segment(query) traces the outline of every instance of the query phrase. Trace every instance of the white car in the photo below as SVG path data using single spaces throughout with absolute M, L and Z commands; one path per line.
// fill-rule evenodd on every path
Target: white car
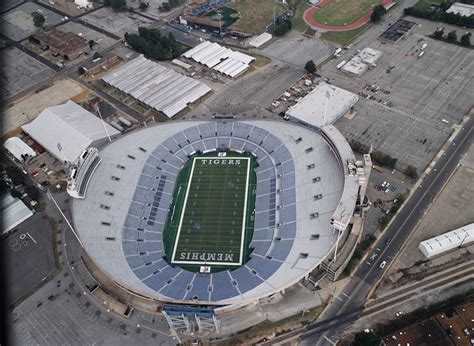
M 379 266 L 382 270 L 386 265 L 388 263 L 386 261 L 382 261 Z

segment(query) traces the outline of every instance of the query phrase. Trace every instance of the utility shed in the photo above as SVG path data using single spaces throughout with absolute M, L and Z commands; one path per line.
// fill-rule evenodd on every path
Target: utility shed
M 0 209 L 0 213 L 2 221 L 2 235 L 7 233 L 14 228 L 33 215 L 33 212 L 24 204 L 22 200 L 13 197 L 9 194 L 5 194 L 0 198 L 1 202 Z
M 345 90 L 326 83 L 320 83 L 308 94 L 294 105 L 287 110 L 286 114 L 292 119 L 303 124 L 318 128 L 334 123 L 352 107 L 356 104 L 359 98 L 357 95 Z
M 4 144 L 4 148 L 11 154 L 20 162 L 23 163 L 27 157 L 36 157 L 36 152 L 22 140 L 17 137 L 12 137 L 7 139 Z
M 22 129 L 26 132 L 58 160 L 72 162 L 79 156 L 82 151 L 90 146 L 96 147 L 108 141 L 107 132 L 112 137 L 121 134 L 117 130 L 102 121 L 96 116 L 72 101 L 60 105 L 46 108 L 37 118 L 30 123 L 22 126 Z M 104 125 L 107 130 L 105 132 Z
M 261 46 L 272 39 L 272 35 L 269 33 L 268 33 L 265 32 L 260 35 L 252 38 L 252 39 L 249 40 L 249 45 L 253 47 L 257 48 Z
M 419 248 L 422 252 L 427 258 L 431 258 L 438 255 L 453 249 L 462 245 L 466 245 L 474 240 L 474 223 L 472 223 L 467 225 L 443 234 L 427 240 L 420 242 Z

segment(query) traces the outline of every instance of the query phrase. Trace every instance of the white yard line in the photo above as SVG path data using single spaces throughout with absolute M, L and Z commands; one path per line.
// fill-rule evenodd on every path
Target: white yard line
M 189 182 L 186 191 L 183 209 L 181 212 L 177 235 L 175 241 L 171 262 L 175 262 L 175 257 L 180 234 L 183 220 L 187 203 L 188 196 L 192 181 L 193 175 L 194 170 L 197 158 L 194 158 L 190 174 Z

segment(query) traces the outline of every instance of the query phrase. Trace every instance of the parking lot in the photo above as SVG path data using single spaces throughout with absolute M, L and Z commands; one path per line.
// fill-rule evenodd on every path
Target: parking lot
M 138 31 L 138 27 L 151 25 L 153 21 L 133 13 L 127 11 L 121 12 L 114 12 L 111 8 L 104 7 L 81 18 L 83 21 L 94 25 L 110 33 L 112 33 L 118 36 L 123 37 L 126 32 L 130 32 L 130 33 Z
M 5 238 L 1 240 L 2 250 L 7 260 L 5 271 L 8 275 L 7 279 L 8 283 L 5 286 L 9 288 L 8 304 L 12 304 L 22 297 L 56 269 L 54 260 L 53 249 L 53 229 L 47 216 L 43 212 L 38 212 L 18 226 L 12 233 Z
M 26 2 L 21 5 L 7 12 L 0 16 L 0 25 L 2 28 L 2 33 L 6 36 L 15 41 L 18 41 L 28 37 L 39 29 L 34 26 L 32 13 L 37 12 L 42 14 L 45 18 L 44 26 L 48 26 L 55 25 L 61 22 L 62 17 L 58 14 L 47 9 L 33 2 Z
M 255 50 L 260 54 L 267 55 L 273 59 L 277 59 L 296 66 L 303 68 L 308 60 L 312 60 L 317 65 L 323 61 L 334 52 L 335 47 L 333 45 L 323 41 L 311 38 L 308 38 L 299 33 L 294 31 L 291 31 L 283 37 L 262 50 Z
M 1 99 L 9 98 L 30 87 L 50 77 L 55 73 L 52 69 L 18 49 L 13 47 L 2 50 L 3 64 L 8 66 L 8 68 L 2 68 L 0 75 L 0 79 L 2 86 L 2 90 L 0 96 Z
M 381 150 L 399 159 L 396 167 L 403 168 L 410 163 L 421 171 L 426 167 L 452 132 L 451 125 L 460 121 L 473 105 L 472 96 L 472 81 L 474 74 L 474 51 L 454 45 L 430 39 L 426 35 L 432 32 L 432 28 L 427 28 L 423 25 L 414 27 L 407 37 L 394 44 L 383 44 L 377 41 L 371 43 L 370 47 L 383 51 L 383 56 L 375 68 L 356 78 L 347 76 L 336 70 L 336 66 L 342 59 L 347 60 L 356 52 L 349 51 L 340 58 L 330 62 L 323 69 L 323 74 L 330 78 L 331 83 L 355 93 L 363 92 L 375 99 L 361 98 L 355 108 L 358 113 L 353 119 L 342 118 L 336 125 L 347 138 L 355 138 L 369 145 L 373 144 L 374 150 Z M 375 85 L 387 90 L 389 94 L 372 92 L 363 89 L 366 84 Z M 427 43 L 424 56 L 418 58 L 423 43 Z
M 404 269 L 409 270 L 412 275 L 418 272 L 428 272 L 430 268 L 434 268 L 441 265 L 453 265 L 458 261 L 463 260 L 461 257 L 467 248 L 472 254 L 474 247 L 473 244 L 463 247 L 466 249 L 457 249 L 436 257 L 429 261 L 426 258 L 419 249 L 418 246 L 421 241 L 425 240 L 474 222 L 474 206 L 472 202 L 474 199 L 474 188 L 472 184 L 474 180 L 474 145 L 461 162 L 461 164 L 432 206 L 426 213 L 420 223 L 415 232 L 408 242 L 406 247 L 391 267 L 390 272 L 392 280 L 397 273 Z M 424 263 L 420 268 L 419 263 Z

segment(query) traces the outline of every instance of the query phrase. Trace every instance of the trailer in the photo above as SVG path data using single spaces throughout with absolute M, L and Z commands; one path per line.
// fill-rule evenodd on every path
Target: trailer
M 118 117 L 118 121 L 123 124 L 123 125 L 127 127 L 131 127 L 132 125 L 132 123 L 128 120 L 122 117 Z
M 424 43 L 421 48 L 422 51 L 426 48 L 428 44 L 426 43 Z
M 124 132 L 124 128 L 117 123 L 116 121 L 113 121 L 109 124 L 120 132 Z
M 422 51 L 423 52 L 419 53 L 418 58 L 421 58 L 424 54 L 426 52 Z
M 338 65 L 337 63 L 336 69 L 338 70 L 343 67 L 346 63 L 348 61 L 345 60 L 341 61 Z

